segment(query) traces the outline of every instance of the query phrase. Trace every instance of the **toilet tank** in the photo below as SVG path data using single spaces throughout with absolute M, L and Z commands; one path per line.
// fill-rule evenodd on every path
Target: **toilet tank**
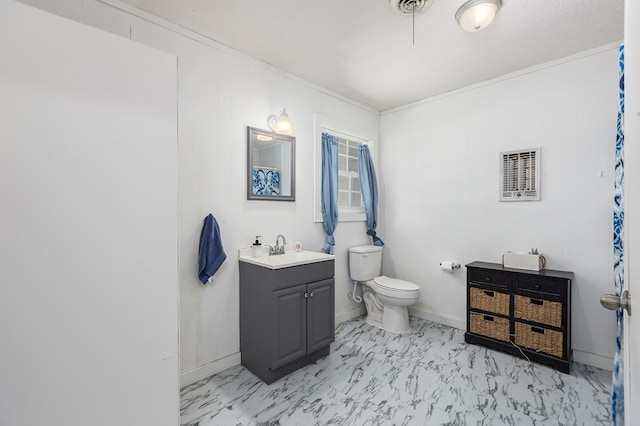
M 381 272 L 382 255 L 383 247 L 379 246 L 368 245 L 366 246 L 349 247 L 349 267 L 351 279 L 355 281 L 367 281 L 379 276 Z

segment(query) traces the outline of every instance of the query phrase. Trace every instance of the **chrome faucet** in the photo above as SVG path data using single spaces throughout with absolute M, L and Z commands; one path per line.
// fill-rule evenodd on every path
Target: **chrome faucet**
M 269 246 L 270 250 L 269 254 L 271 255 L 275 255 L 284 254 L 285 252 L 286 238 L 281 234 L 279 234 L 276 239 L 276 242 L 274 247 Z M 282 239 L 282 245 L 279 244 L 279 241 L 281 237 Z

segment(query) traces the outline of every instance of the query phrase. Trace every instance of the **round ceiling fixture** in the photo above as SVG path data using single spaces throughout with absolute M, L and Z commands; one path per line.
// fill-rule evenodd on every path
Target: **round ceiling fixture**
M 495 16 L 502 6 L 502 0 L 469 0 L 456 11 L 455 17 L 462 29 L 468 32 L 475 32 L 484 29 L 491 24 Z
M 432 4 L 434 0 L 390 0 L 390 6 L 393 11 L 401 15 L 412 15 L 419 12 L 427 9 Z

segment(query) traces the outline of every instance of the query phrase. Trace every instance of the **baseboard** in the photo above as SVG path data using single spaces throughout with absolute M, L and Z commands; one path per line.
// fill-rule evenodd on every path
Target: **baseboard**
M 452 327 L 458 329 L 462 330 L 466 330 L 466 323 L 465 321 L 437 314 L 411 307 L 409 307 L 408 310 L 410 316 L 414 316 L 423 319 Z
M 614 361 L 612 357 L 607 356 L 574 349 L 573 356 L 573 361 L 579 363 L 584 364 L 605 370 L 612 371 L 613 363 Z
M 222 358 L 184 372 L 180 373 L 180 388 L 206 378 L 232 367 L 240 364 L 241 360 L 240 351 Z
M 364 305 L 363 305 L 356 308 L 336 315 L 335 319 L 336 325 L 341 323 L 352 319 L 365 314 L 366 312 Z

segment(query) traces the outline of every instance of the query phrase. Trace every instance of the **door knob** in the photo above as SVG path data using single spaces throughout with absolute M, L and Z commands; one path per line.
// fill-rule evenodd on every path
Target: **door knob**
M 631 309 L 630 296 L 628 291 L 624 291 L 621 299 L 613 294 L 606 294 L 601 297 L 600 300 L 601 305 L 607 309 L 612 310 L 617 310 L 618 308 L 622 308 L 626 310 L 629 315 L 631 314 Z

